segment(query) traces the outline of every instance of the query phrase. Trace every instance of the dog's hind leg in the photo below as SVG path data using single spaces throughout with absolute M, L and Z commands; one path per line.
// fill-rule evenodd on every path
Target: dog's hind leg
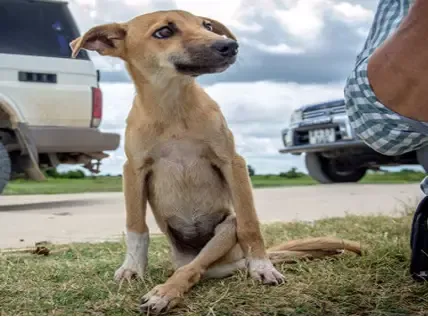
M 247 265 L 247 261 L 242 250 L 241 246 L 237 243 L 226 255 L 216 262 L 211 265 L 208 270 L 204 273 L 203 278 L 204 279 L 219 278 L 223 278 L 231 275 L 235 273 L 236 271 L 246 269 Z
M 194 285 L 198 282 L 210 266 L 229 252 L 237 242 L 236 235 L 236 220 L 234 216 L 230 215 L 216 227 L 214 235 L 191 262 L 177 269 L 171 277 L 163 284 L 157 286 L 144 296 L 140 307 L 142 312 L 153 312 L 158 314 L 167 310 L 177 305 L 185 293 Z
M 299 260 L 303 260 L 307 259 L 310 260 L 327 256 L 331 256 L 336 255 L 343 252 L 340 250 L 328 250 L 320 251 L 322 250 L 304 251 L 285 251 L 268 252 L 269 258 L 273 264 L 286 263 L 295 263 Z M 221 263 L 211 266 L 203 276 L 204 279 L 211 279 L 224 278 L 232 275 L 240 270 L 245 270 L 247 267 L 245 258 L 242 258 L 233 262 L 225 263 Z
M 245 159 L 241 156 L 235 153 L 232 158 L 231 162 L 226 163 L 220 162 L 218 166 L 223 174 L 227 184 L 230 190 L 237 219 L 237 238 L 246 259 L 251 277 L 265 284 L 276 285 L 284 281 L 284 277 L 273 265 L 267 255 L 254 202 L 251 181 L 248 175 L 247 167 Z M 221 153 L 218 149 L 216 153 Z
M 240 270 L 244 270 L 247 267 L 245 258 L 240 259 L 234 262 L 214 265 L 215 266 L 210 267 L 207 271 L 203 276 L 203 279 L 213 279 L 224 278 L 232 275 L 236 272 Z

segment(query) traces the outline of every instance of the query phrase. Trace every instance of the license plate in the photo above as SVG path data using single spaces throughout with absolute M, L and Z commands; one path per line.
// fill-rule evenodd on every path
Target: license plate
M 326 129 L 321 129 L 313 130 L 309 131 L 309 143 L 312 144 L 316 144 L 331 143 L 336 141 L 336 136 L 335 129 L 333 128 L 330 128 Z

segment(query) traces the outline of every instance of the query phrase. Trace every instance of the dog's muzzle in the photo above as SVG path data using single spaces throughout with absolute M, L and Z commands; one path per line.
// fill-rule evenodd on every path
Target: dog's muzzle
M 224 57 L 233 57 L 237 55 L 239 46 L 237 42 L 233 40 L 229 39 L 224 39 L 226 40 L 220 40 L 213 43 L 211 47 L 214 51 Z
M 186 48 L 188 57 L 185 61 L 179 58 L 173 58 L 173 62 L 177 71 L 183 74 L 194 76 L 213 73 L 219 73 L 225 71 L 230 66 L 235 63 L 237 57 L 239 44 L 235 41 L 230 39 L 226 39 L 222 40 L 218 40 L 209 45 L 203 44 L 205 45 L 190 46 Z

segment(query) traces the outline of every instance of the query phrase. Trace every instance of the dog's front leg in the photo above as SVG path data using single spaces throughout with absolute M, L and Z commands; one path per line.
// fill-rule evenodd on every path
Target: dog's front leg
M 237 235 L 238 241 L 244 253 L 250 274 L 254 278 L 266 284 L 275 284 L 282 283 L 284 279 L 283 275 L 277 271 L 271 262 L 267 254 L 260 228 L 260 225 L 255 208 L 252 191 L 251 181 L 249 177 L 246 161 L 240 155 L 235 154 L 231 163 L 225 163 L 220 167 L 230 188 L 237 220 Z
M 125 198 L 126 211 L 127 249 L 125 260 L 123 264 L 115 273 L 115 280 L 120 281 L 124 279 L 129 280 L 133 277 L 138 276 L 142 278 L 146 268 L 148 255 L 149 239 L 149 233 L 145 218 L 147 202 L 147 190 L 145 180 L 147 173 L 146 168 L 138 169 L 133 169 L 129 162 L 126 162 L 123 170 L 123 186 Z
M 229 215 L 225 220 L 216 227 L 214 237 L 209 241 L 195 258 L 190 263 L 179 268 L 174 273 L 165 283 L 157 286 L 143 297 L 141 307 L 141 312 L 153 312 L 157 314 L 164 312 L 177 305 L 188 290 L 200 280 L 202 276 L 212 264 L 220 259 L 235 246 L 237 241 L 236 236 L 236 220 L 234 215 Z

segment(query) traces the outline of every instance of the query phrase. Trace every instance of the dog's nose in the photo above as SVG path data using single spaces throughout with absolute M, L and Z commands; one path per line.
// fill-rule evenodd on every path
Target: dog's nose
M 237 42 L 233 40 L 229 39 L 225 40 L 220 40 L 215 42 L 212 46 L 212 48 L 225 57 L 231 57 L 235 56 L 238 52 L 238 48 L 239 46 Z

